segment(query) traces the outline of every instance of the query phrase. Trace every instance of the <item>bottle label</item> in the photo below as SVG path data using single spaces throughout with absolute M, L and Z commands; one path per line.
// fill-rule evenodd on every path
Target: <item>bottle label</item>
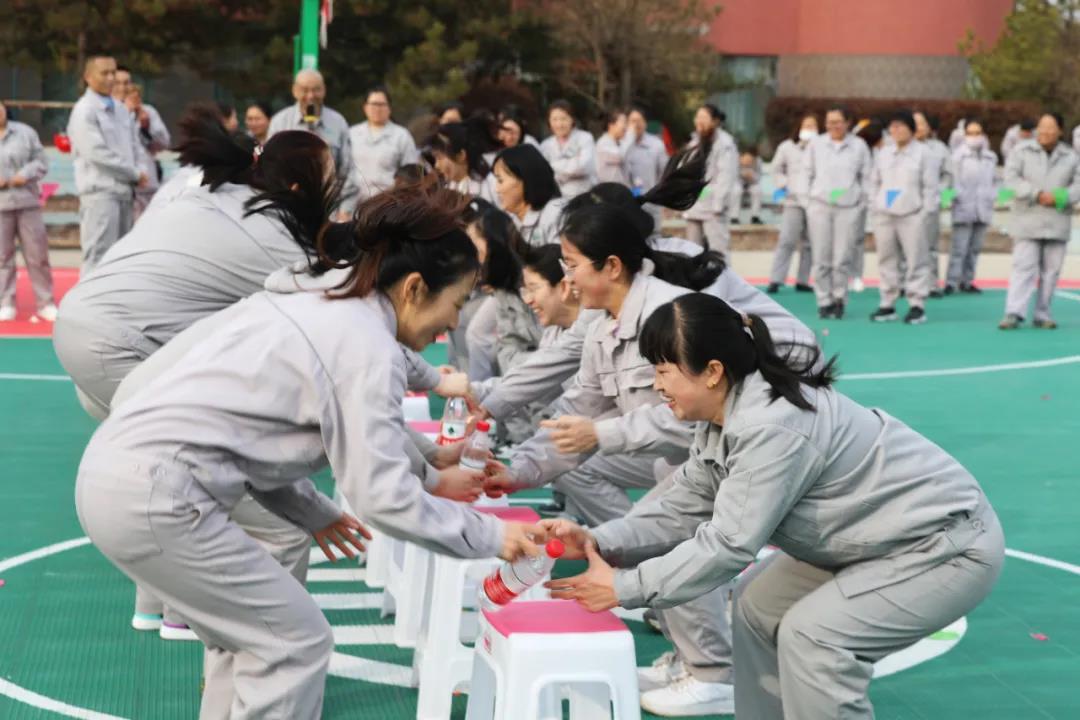
M 517 594 L 509 589 L 504 582 L 501 576 L 501 572 L 494 572 L 485 579 L 483 585 L 484 591 L 489 600 L 497 605 L 506 605 L 517 597 Z

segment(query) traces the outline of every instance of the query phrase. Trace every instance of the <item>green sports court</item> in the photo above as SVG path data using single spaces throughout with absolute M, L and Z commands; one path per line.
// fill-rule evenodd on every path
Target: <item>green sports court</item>
M 1080 293 L 1062 289 L 1054 303 L 1060 330 L 996 330 L 1004 298 L 1000 290 L 930 301 L 930 323 L 918 327 L 867 322 L 878 296 L 873 290 L 851 297 L 847 320 L 818 321 L 812 295 L 780 294 L 779 299 L 817 331 L 828 353 L 839 353 L 843 378 L 838 388 L 863 404 L 882 407 L 950 451 L 978 477 L 1002 519 L 1010 551 L 1004 573 L 993 595 L 965 620 L 921 642 L 870 688 L 879 718 L 890 720 L 1080 718 L 1080 546 L 1076 541 L 1080 485 Z M 130 629 L 131 584 L 85 540 L 74 511 L 73 483 L 81 452 L 95 426 L 78 404 L 46 337 L 0 338 L 0 441 L 4 495 L 0 517 L 0 719 L 60 718 L 173 720 L 198 714 L 201 655 L 198 643 L 170 642 Z M 416 717 L 416 691 L 408 686 L 411 653 L 391 645 L 375 594 L 362 583 L 363 568 L 325 563 L 314 565 L 309 588 L 326 611 L 338 641 L 327 689 L 324 717 L 383 720 Z M 668 647 L 632 613 L 627 621 L 635 635 L 638 665 L 646 665 Z M 465 697 L 455 699 L 453 718 L 464 718 Z M 430 360 L 441 360 L 445 349 L 438 345 L 428 350 Z M 574 573 L 575 564 L 556 567 L 559 574 Z M 333 480 L 324 477 L 321 487 L 330 492 Z

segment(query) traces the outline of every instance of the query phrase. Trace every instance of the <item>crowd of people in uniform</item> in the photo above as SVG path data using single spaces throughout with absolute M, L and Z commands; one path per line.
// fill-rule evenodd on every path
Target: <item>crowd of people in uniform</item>
M 86 254 L 82 278 L 60 303 L 53 344 L 85 410 L 102 422 L 87 446 L 75 484 L 79 521 L 97 548 L 136 584 L 133 628 L 205 643 L 202 718 L 319 718 L 333 639 L 327 620 L 304 587 L 311 539 L 352 556 L 373 529 L 459 558 L 534 555 L 546 537 L 559 537 L 588 570 L 550 583 L 551 593 L 594 610 L 646 607 L 674 648 L 640 673 L 642 708 L 667 717 L 737 711 L 739 718 L 869 717 L 873 663 L 964 616 L 990 593 L 1005 558 L 1001 526 L 977 481 L 956 459 L 883 410 L 863 407 L 833 389 L 834 361 L 824 358 L 813 331 L 773 299 L 795 248 L 801 252 L 799 286 L 809 287 L 810 256 L 821 315 L 842 317 L 857 241 L 872 206 L 883 271 L 879 320 L 889 319 L 902 292 L 917 323 L 932 287 L 928 225 L 937 212 L 947 154 L 925 138 L 932 119 L 902 111 L 868 143 L 843 108 L 804 118 L 773 161 L 777 187 L 786 192 L 773 285 L 762 292 L 729 267 L 732 199 L 750 177 L 716 107 L 698 109 L 692 142 L 670 157 L 641 110 L 611 113 L 598 141 L 578 126 L 569 103 L 554 103 L 547 114 L 552 135 L 538 144 L 515 109 L 464 118 L 461 106 L 440 108 L 437 127 L 421 148 L 392 120 L 389 92 L 375 88 L 365 96 L 366 122 L 353 127 L 324 104 L 325 84 L 315 70 L 296 74 L 295 104 L 272 115 L 264 105 L 247 108 L 245 133 L 228 107 L 193 105 L 178 125 L 181 171 L 133 216 L 138 190 L 149 188 L 156 113 L 145 104 L 113 99 L 119 70 L 110 57 L 87 62 L 87 89 L 70 120 Z M 1039 120 L 1035 140 L 1014 147 L 1006 170 L 1030 229 L 1025 272 L 1047 281 L 1066 220 L 1057 187 L 1076 188 L 1076 152 L 1056 140 L 1062 123 L 1049 114 Z M 476 419 L 494 418 L 510 445 L 508 461 L 475 472 L 458 466 L 462 444 L 438 446 L 404 424 L 401 403 L 409 389 L 468 399 Z M 979 122 L 968 120 L 953 160 L 954 223 L 971 227 L 945 288 L 971 291 L 993 160 Z M 551 516 L 537 525 L 504 522 L 470 508 L 473 500 L 549 485 L 557 492 Z M 309 478 L 327 466 L 358 517 L 342 512 Z M 433 368 L 418 353 L 445 332 L 450 336 L 450 367 Z M 687 238 L 664 237 L 660 210 L 683 212 Z M 778 551 L 755 563 L 767 544 Z

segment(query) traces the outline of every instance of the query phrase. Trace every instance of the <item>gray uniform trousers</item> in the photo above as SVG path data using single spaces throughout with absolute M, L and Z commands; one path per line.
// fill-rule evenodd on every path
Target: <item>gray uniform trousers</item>
M 859 207 L 844 207 L 832 206 L 813 199 L 807 211 L 807 220 L 814 265 L 815 289 L 818 307 L 824 307 L 836 302 L 845 302 L 852 252 L 857 240 L 863 237 L 860 225 L 861 215 Z
M 902 282 L 906 297 L 912 307 L 923 307 L 930 288 L 929 260 L 927 251 L 926 232 L 927 216 L 919 211 L 900 216 L 878 213 L 874 217 L 874 232 L 879 264 L 881 307 L 890 308 L 896 304 Z M 900 265 L 902 257 L 906 264 L 906 271 L 902 277 Z
M 731 241 L 730 224 L 725 214 L 717 214 L 707 220 L 700 220 L 686 219 L 686 239 L 707 249 L 719 252 L 726 258 L 730 259 L 730 245 Z
M 124 197 L 107 193 L 82 194 L 79 199 L 80 243 L 83 255 L 81 273 L 84 277 L 99 263 L 105 254 L 119 239 L 130 231 L 134 221 L 132 196 Z
M 65 312 L 60 315 L 54 328 L 54 346 L 61 363 L 74 380 L 79 401 L 91 416 L 102 421 L 107 417 L 118 386 L 131 372 L 159 348 L 158 344 L 132 330 L 118 326 L 104 328 L 100 319 L 94 322 L 84 321 L 75 313 Z M 310 537 L 305 531 L 265 509 L 250 496 L 245 496 L 233 511 L 233 520 L 258 540 L 276 559 L 302 582 L 306 577 Z M 172 612 L 173 607 L 163 607 L 162 600 L 137 583 L 135 597 L 135 612 L 143 614 L 164 614 L 167 621 L 176 624 L 186 621 Z M 129 395 L 138 389 L 129 383 L 124 389 Z M 145 377 L 141 381 L 149 382 L 153 377 Z
M 949 260 L 946 279 L 946 284 L 955 288 L 973 283 L 976 275 L 976 268 L 978 259 L 988 227 L 987 223 L 973 222 L 953 225 Z
M 1006 301 L 1006 314 L 1013 314 L 1022 318 L 1026 317 L 1029 302 L 1033 293 L 1038 289 L 1038 293 L 1033 316 L 1034 320 L 1051 320 L 1050 305 L 1066 258 L 1067 242 L 1058 240 L 1016 238 L 1014 242 L 1012 253 L 1012 269 Z
M 714 683 L 733 683 L 733 661 L 732 634 L 728 618 L 728 607 L 733 583 L 725 583 L 714 590 L 693 600 L 671 608 L 656 610 L 663 634 L 673 645 L 686 670 L 699 681 Z M 641 501 L 663 493 L 674 473 L 668 473 Z M 627 461 L 635 461 L 641 466 L 653 467 L 647 456 L 635 458 L 627 456 L 605 456 L 609 459 L 617 458 Z M 613 514 L 604 521 L 624 516 L 626 510 L 617 515 Z
M 926 233 L 928 254 L 928 264 L 930 289 L 937 289 L 940 278 L 939 255 L 939 247 L 941 238 L 940 225 L 940 213 L 936 209 L 930 212 L 927 221 L 927 229 Z
M 42 210 L 36 207 L 0 211 L 0 306 L 15 306 L 16 282 L 16 266 L 15 261 L 16 235 L 19 241 L 38 309 L 53 303 L 53 286 L 49 260 L 47 235 Z
M 799 258 L 796 280 L 797 284 L 809 284 L 811 269 L 812 257 L 808 232 L 806 210 L 800 206 L 784 206 L 782 211 L 780 229 L 770 274 L 770 283 L 783 284 L 786 280 L 792 256 L 798 246 Z
M 330 625 L 305 587 L 229 516 L 228 511 L 193 479 L 188 469 L 149 457 L 108 455 L 84 458 L 75 492 L 80 523 L 93 542 L 120 570 L 180 611 L 207 647 L 206 682 L 200 720 L 242 720 L 271 717 L 310 720 L 320 718 L 326 673 L 334 644 Z
M 983 512 L 956 522 L 982 523 L 986 530 L 966 552 L 911 578 L 847 598 L 828 572 L 778 552 L 756 566 L 739 581 L 733 608 L 733 633 L 738 665 L 735 687 L 735 707 L 738 720 L 818 720 L 822 718 L 869 719 L 875 715 L 867 693 L 875 662 L 914 643 L 965 615 L 987 597 L 1003 567 L 1004 537 L 996 516 L 988 507 Z
M 852 252 L 850 262 L 850 271 L 849 276 L 853 279 L 862 279 L 865 269 L 865 258 L 867 227 L 867 218 L 868 212 L 867 207 L 864 205 L 860 207 L 859 218 L 856 225 L 856 237 L 852 248 Z

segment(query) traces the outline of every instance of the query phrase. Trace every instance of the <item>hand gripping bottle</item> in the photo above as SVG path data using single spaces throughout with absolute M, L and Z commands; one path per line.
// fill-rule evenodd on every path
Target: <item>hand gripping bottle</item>
M 497 570 L 484 579 L 480 592 L 480 603 L 482 608 L 488 610 L 496 610 L 514 600 L 524 592 L 550 574 L 556 560 L 563 555 L 565 549 L 561 540 L 553 539 L 546 544 L 543 553 L 536 557 L 525 556 L 511 563 L 505 563 Z
M 436 440 L 437 445 L 449 445 L 464 440 L 468 421 L 468 409 L 464 398 L 451 398 L 446 403 L 440 428 L 440 432 Z

